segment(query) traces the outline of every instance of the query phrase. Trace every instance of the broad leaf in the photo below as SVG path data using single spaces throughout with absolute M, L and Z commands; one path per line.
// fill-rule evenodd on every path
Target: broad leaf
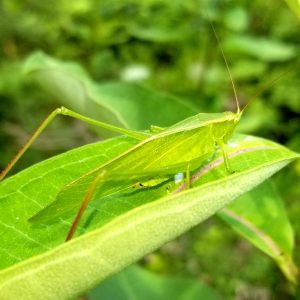
M 120 82 L 113 82 L 100 84 L 93 81 L 79 64 L 63 62 L 50 57 L 40 52 L 31 55 L 27 60 L 24 67 L 25 73 L 29 75 L 48 93 L 56 98 L 64 105 L 79 112 L 84 113 L 99 120 L 124 127 L 134 129 L 147 129 L 152 125 L 169 126 L 198 112 L 195 107 L 176 97 L 161 93 L 142 86 L 137 84 Z
M 90 231 L 67 243 L 63 243 L 72 219 L 60 219 L 54 224 L 42 224 L 38 227 L 30 227 L 27 220 L 38 211 L 53 201 L 59 190 L 67 183 L 134 144 L 133 140 L 122 137 L 95 144 L 88 145 L 71 151 L 38 164 L 2 182 L 0 186 L 1 208 L 0 206 L 1 265 L 3 269 L 0 273 L 0 293 L 6 299 L 34 299 L 42 297 L 46 299 L 69 299 L 89 289 L 104 279 L 120 270 L 209 217 L 239 196 L 252 189 L 293 160 L 300 156 L 275 143 L 254 137 L 237 135 L 229 144 L 231 160 L 235 173 L 228 176 L 221 159 L 216 152 L 216 159 L 209 162 L 192 175 L 192 189 L 183 190 L 183 186 L 176 186 L 173 180 L 149 189 L 131 190 L 94 201 L 90 206 L 83 219 L 77 234 Z
M 259 59 L 263 61 L 270 62 L 279 62 L 288 60 L 295 57 L 297 55 L 297 51 L 295 46 L 291 44 L 284 43 L 273 39 L 266 38 L 262 38 L 251 36 L 239 35 L 241 36 L 233 36 L 227 39 L 224 44 L 225 49 L 229 51 L 234 52 L 245 54 Z
M 242 235 L 263 251 L 274 259 L 290 281 L 296 282 L 297 272 L 297 268 L 294 264 L 292 258 L 294 242 L 293 230 L 289 221 L 283 204 L 271 181 L 266 181 L 250 192 L 242 196 L 238 199 L 219 212 L 218 215 L 240 234 Z

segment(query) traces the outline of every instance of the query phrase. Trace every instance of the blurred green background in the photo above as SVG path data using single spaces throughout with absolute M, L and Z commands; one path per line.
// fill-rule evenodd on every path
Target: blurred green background
M 242 106 L 274 78 L 282 77 L 262 92 L 250 106 L 239 127 L 239 131 L 272 139 L 296 151 L 300 152 L 300 101 L 299 97 L 300 75 L 299 48 L 300 44 L 299 21 L 284 1 L 258 1 L 142 0 L 122 0 L 32 1 L 2 0 L 0 4 L 0 125 L 1 169 L 26 140 L 42 119 L 54 109 L 63 104 L 60 97 L 54 92 L 48 93 L 30 76 L 24 71 L 28 65 L 28 57 L 39 51 L 62 63 L 69 62 L 82 67 L 91 81 L 99 83 L 122 82 L 180 97 L 195 110 L 205 112 L 217 112 L 236 109 L 231 83 L 215 37 L 209 22 L 214 24 L 230 67 Z M 217 291 L 222 299 L 292 299 L 291 287 L 272 260 L 233 232 L 219 218 L 212 218 L 185 235 L 146 258 L 142 263 L 159 274 L 178 275 L 197 278 Z M 43 159 L 66 150 L 102 138 L 87 126 L 74 120 L 58 118 L 40 138 L 14 169 L 15 172 Z M 287 208 L 289 217 L 296 233 L 296 262 L 300 265 L 299 237 L 300 227 L 299 188 L 300 166 L 299 162 L 275 176 L 274 180 Z

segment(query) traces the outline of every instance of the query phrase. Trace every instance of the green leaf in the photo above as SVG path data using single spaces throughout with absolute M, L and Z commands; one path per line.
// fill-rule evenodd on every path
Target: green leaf
M 242 53 L 259 59 L 263 61 L 270 62 L 277 62 L 286 61 L 293 58 L 297 56 L 297 50 L 295 46 L 291 44 L 284 43 L 273 39 L 242 35 L 236 35 L 228 38 L 224 41 L 224 47 L 228 52 L 237 53 Z
M 232 66 L 231 71 L 233 73 L 234 77 L 237 82 L 241 80 L 249 80 L 255 78 L 261 78 L 264 74 L 265 73 L 267 68 L 267 64 L 265 62 L 259 61 L 252 59 L 241 59 L 237 61 L 236 61 L 234 65 Z
M 164 43 L 181 42 L 185 40 L 186 38 L 187 33 L 189 33 L 188 28 L 182 28 L 179 30 L 175 31 L 173 27 L 170 26 L 169 28 L 160 26 L 157 27 L 153 26 L 149 27 L 148 23 L 147 26 L 142 26 L 136 24 L 128 28 L 131 35 L 139 39 L 158 43 Z
M 249 19 L 248 12 L 249 11 L 242 7 L 237 6 L 239 7 L 236 7 L 232 8 L 225 13 L 224 18 L 224 22 L 226 27 L 234 31 L 241 32 L 245 31 L 248 28 L 249 24 Z
M 293 230 L 287 217 L 285 208 L 275 188 L 270 181 L 266 181 L 250 192 L 242 196 L 234 202 L 218 213 L 218 215 L 234 229 L 261 250 L 273 258 L 289 280 L 295 283 L 298 271 L 293 261 L 292 256 L 294 243 Z
M 100 299 L 105 300 L 117 299 L 120 300 L 128 300 L 132 299 L 145 300 L 151 299 L 160 300 L 172 299 L 177 300 L 198 300 L 200 299 L 215 300 L 219 299 L 212 290 L 198 280 L 179 277 L 172 277 L 160 276 L 145 270 L 142 268 L 135 265 L 105 281 L 95 289 L 88 293 L 88 298 L 92 300 Z
M 25 74 L 30 75 L 49 95 L 53 96 L 66 106 L 81 113 L 85 113 L 94 118 L 106 122 L 127 128 L 139 130 L 148 129 L 153 123 L 162 126 L 169 126 L 189 116 L 193 115 L 197 112 L 196 108 L 176 97 L 161 93 L 134 83 L 114 82 L 99 84 L 93 81 L 79 64 L 59 61 L 41 52 L 36 52 L 29 57 L 24 65 Z
M 80 232 L 91 231 L 67 243 L 63 243 L 72 219 L 60 219 L 51 225 L 41 224 L 39 228 L 29 226 L 27 220 L 38 211 L 54 200 L 56 195 L 64 185 L 103 162 L 123 151 L 136 143 L 132 139 L 121 137 L 82 147 L 68 152 L 38 164 L 0 183 L 0 222 L 1 250 L 0 294 L 5 299 L 68 299 L 88 290 L 106 278 L 112 275 L 206 219 L 236 198 L 250 190 L 295 159 L 300 156 L 273 142 L 248 136 L 237 135 L 229 144 L 232 167 L 236 170 L 235 174 L 229 176 L 225 170 L 222 159 L 218 157 L 204 166 L 192 176 L 193 188 L 177 193 L 168 193 L 169 188 L 183 189 L 174 185 L 173 180 L 149 189 L 135 190 L 117 194 L 112 192 L 111 196 L 92 202 L 81 223 Z

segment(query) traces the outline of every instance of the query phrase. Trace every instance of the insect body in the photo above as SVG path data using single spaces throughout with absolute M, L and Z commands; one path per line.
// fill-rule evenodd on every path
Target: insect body
M 81 201 L 82 203 L 67 239 L 71 238 L 79 220 L 87 204 L 99 185 L 101 195 L 105 193 L 105 187 L 107 182 L 129 177 L 133 180 L 138 180 L 159 177 L 171 176 L 179 172 L 188 172 L 188 168 L 192 170 L 199 166 L 214 153 L 216 144 L 224 150 L 224 145 L 230 137 L 236 125 L 240 118 L 241 113 L 224 112 L 219 114 L 198 114 L 192 117 L 186 119 L 158 133 L 145 138 L 136 145 L 66 186 L 59 194 L 55 202 L 32 219 L 33 220 L 37 218 L 41 220 L 49 214 L 49 210 L 53 211 L 58 210 L 63 201 L 70 201 L 71 196 L 72 202 L 70 209 L 75 208 Z M 225 149 L 223 153 L 226 164 L 226 168 L 231 171 Z
M 165 129 L 160 129 L 159 133 L 149 133 L 137 132 L 113 126 L 93 120 L 62 107 L 58 109 L 47 118 L 38 129 L 38 133 L 22 148 L 20 152 L 24 152 L 37 136 L 40 132 L 49 122 L 49 118 L 53 119 L 55 115 L 61 114 L 70 116 L 116 131 L 124 133 L 140 141 L 137 144 L 112 159 L 67 185 L 62 189 L 53 203 L 33 216 L 29 221 L 46 221 L 48 215 L 55 216 L 65 212 L 65 207 L 72 211 L 80 206 L 76 217 L 69 232 L 67 240 L 71 239 L 79 221 L 88 203 L 95 194 L 99 192 L 102 197 L 107 191 L 107 186 L 113 181 L 120 181 L 125 178 L 129 178 L 133 181 L 153 181 L 165 178 L 169 178 L 180 172 L 186 173 L 189 179 L 189 171 L 198 167 L 215 152 L 216 144 L 222 149 L 226 169 L 229 173 L 231 170 L 226 152 L 224 146 L 233 133 L 234 129 L 243 112 L 227 112 L 212 114 L 201 113 L 179 122 Z M 17 159 L 14 159 L 7 167 L 8 170 L 14 165 Z M 67 206 L 61 205 L 65 202 L 69 202 Z M 4 170 L 4 175 L 9 171 Z M 121 183 L 120 189 L 124 188 Z

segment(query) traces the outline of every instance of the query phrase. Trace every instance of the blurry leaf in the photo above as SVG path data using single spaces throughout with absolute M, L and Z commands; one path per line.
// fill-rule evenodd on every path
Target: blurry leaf
M 231 71 L 234 76 L 235 81 L 242 80 L 249 80 L 255 78 L 259 78 L 260 80 L 263 76 L 267 68 L 267 64 L 265 62 L 249 59 L 240 59 L 235 62 L 231 69 Z
M 279 62 L 288 60 L 297 56 L 297 50 L 294 45 L 285 43 L 269 38 L 265 38 L 252 36 L 240 35 L 236 35 L 226 39 L 224 42 L 224 48 L 229 52 L 236 53 L 240 53 L 254 57 L 262 60 L 268 62 Z
M 111 197 L 95 199 L 86 212 L 80 230 L 93 230 L 66 243 L 62 243 L 70 226 L 71 219 L 60 219 L 52 225 L 40 224 L 40 228 L 30 227 L 27 220 L 38 211 L 53 201 L 61 188 L 82 174 L 122 152 L 136 142 L 129 138 L 121 137 L 75 149 L 40 163 L 0 183 L 0 195 L 1 203 L 0 210 L 1 262 L 2 268 L 9 267 L 0 271 L 0 294 L 5 299 L 69 299 L 83 292 L 132 263 L 206 219 L 236 198 L 250 190 L 295 159 L 300 156 L 273 142 L 248 136 L 238 135 L 229 142 L 232 167 L 239 171 L 229 176 L 224 170 L 223 161 L 219 152 L 216 159 L 192 175 L 193 188 L 173 194 L 168 194 L 167 187 L 171 182 L 149 189 L 135 190 L 117 194 L 112 190 Z
M 119 82 L 113 83 L 105 83 L 97 86 L 97 92 L 102 97 L 94 100 L 99 104 L 110 105 L 115 110 L 119 109 L 119 114 L 127 123 L 127 128 L 142 129 L 148 128 L 153 124 L 164 127 L 169 126 L 187 117 L 196 113 L 196 109 L 179 98 L 150 89 L 139 85 Z
M 182 42 L 184 41 L 195 32 L 195 28 L 191 24 L 191 19 L 195 15 L 190 10 L 182 1 L 176 1 L 165 0 L 163 1 L 154 1 L 154 3 L 144 1 L 144 11 L 137 16 L 135 22 L 131 22 L 127 29 L 131 35 L 139 39 L 159 43 Z M 177 30 L 174 30 L 175 26 Z
M 174 28 L 168 28 L 156 27 L 152 26 L 150 27 L 146 26 L 144 27 L 135 25 L 130 28 L 130 34 L 133 36 L 142 40 L 150 41 L 158 43 L 166 43 L 183 41 L 186 37 L 185 34 L 186 32 L 182 30 L 181 31 L 177 30 L 174 30 Z
M 41 87 L 51 95 L 55 96 L 63 104 L 77 111 L 106 122 L 133 129 L 147 129 L 153 124 L 161 126 L 168 126 L 196 113 L 197 111 L 193 106 L 176 97 L 161 93 L 139 85 L 120 82 L 115 82 L 99 84 L 93 82 L 79 64 L 62 62 L 54 59 L 40 52 L 30 55 L 25 64 L 25 73 L 31 75 Z
M 298 118 L 295 118 L 295 120 L 298 124 L 297 128 L 299 128 L 299 122 L 297 122 L 299 117 L 300 109 L 300 103 L 298 95 L 299 87 L 300 83 L 300 79 L 296 78 L 288 78 L 288 77 L 284 80 L 284 84 L 276 85 L 272 90 L 272 101 L 279 106 L 284 106 L 289 108 L 294 114 L 298 114 Z M 293 137 L 293 134 L 289 135 Z
M 293 12 L 298 18 L 300 21 L 300 1 L 298 0 L 286 0 L 287 3 L 290 7 Z
M 226 13 L 224 17 L 225 26 L 230 29 L 239 32 L 244 31 L 247 29 L 249 20 L 248 19 L 247 11 L 245 8 L 241 7 L 236 7 L 232 9 L 231 9 L 227 12 Z
M 179 277 L 170 277 L 157 275 L 135 265 L 128 268 L 124 271 L 105 281 L 86 295 L 91 300 L 96 300 L 100 299 L 105 300 L 110 300 L 114 299 L 123 300 L 129 300 L 133 299 L 144 300 L 166 300 L 170 299 L 175 300 L 198 300 L 200 299 L 215 300 L 219 299 L 212 290 L 198 280 Z
M 276 261 L 278 265 L 289 280 L 295 283 L 298 271 L 296 266 L 293 261 L 292 256 L 294 243 L 293 238 L 293 230 L 287 216 L 285 208 L 279 196 L 276 192 L 275 188 L 270 181 L 266 181 L 248 193 L 242 196 L 237 200 L 218 213 L 218 215 L 240 234 L 242 235 L 257 247 L 270 256 Z
M 279 112 L 273 107 L 275 106 L 268 105 L 262 100 L 258 98 L 252 103 L 237 126 L 237 130 L 242 133 L 258 132 L 262 130 L 266 130 L 275 127 L 279 119 Z

